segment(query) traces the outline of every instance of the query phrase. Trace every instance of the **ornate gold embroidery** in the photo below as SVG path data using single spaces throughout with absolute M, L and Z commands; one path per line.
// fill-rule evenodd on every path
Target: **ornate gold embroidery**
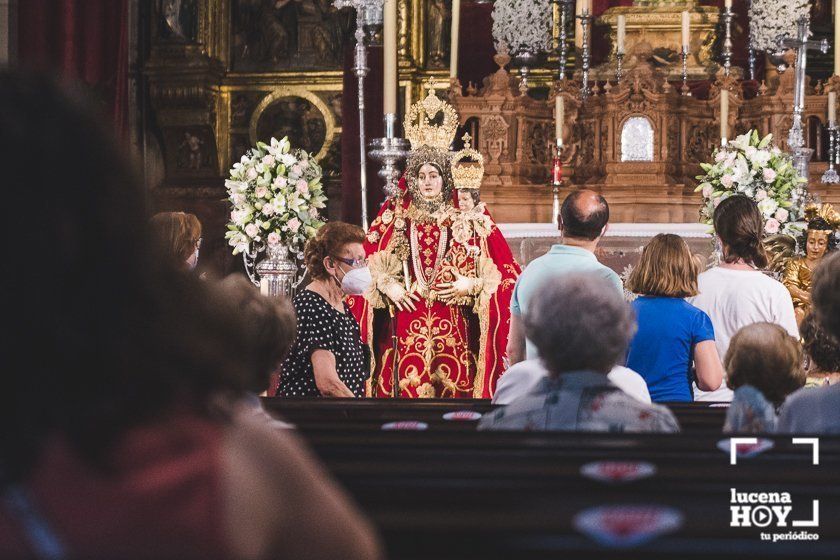
M 380 234 L 378 231 L 372 230 L 368 233 L 367 238 L 370 243 L 376 243 L 378 242 L 380 238 Z

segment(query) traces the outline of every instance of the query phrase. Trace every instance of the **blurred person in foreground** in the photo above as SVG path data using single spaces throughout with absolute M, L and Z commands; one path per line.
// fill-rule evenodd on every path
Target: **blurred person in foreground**
M 610 280 L 591 273 L 570 273 L 547 279 L 534 295 L 539 304 L 530 307 L 523 319 L 525 334 L 534 344 L 548 373 L 530 392 L 514 400 L 505 407 L 487 413 L 480 422 L 479 429 L 504 430 L 558 431 L 650 432 L 679 432 L 679 426 L 672 413 L 663 406 L 643 403 L 624 392 L 607 378 L 608 373 L 623 356 L 635 331 L 632 310 Z
M 27 231 L 27 241 L 9 248 L 14 263 L 36 254 L 49 255 L 50 274 L 4 274 L 4 291 L 27 303 L 27 312 L 15 318 L 15 331 L 4 339 L 4 388 L 0 405 L 0 487 L 4 498 L 0 510 L 0 557 L 64 558 L 378 558 L 378 544 L 369 526 L 295 437 L 239 412 L 238 401 L 263 373 L 261 364 L 248 351 L 246 314 L 240 313 L 223 289 L 154 258 L 147 249 L 142 191 L 109 137 L 93 116 L 46 79 L 0 73 L 0 156 L 9 184 L 28 186 L 7 192 L 10 207 L 25 208 L 35 192 L 40 198 L 36 228 L 29 213 L 11 212 L 6 225 L 16 231 Z M 50 165 L 44 165 L 41 146 L 50 151 Z
M 182 267 L 188 270 L 193 270 L 197 267 L 202 237 L 202 229 L 201 224 L 197 217 L 193 214 L 181 212 L 161 212 L 153 216 L 149 222 L 150 241 L 154 251 L 162 258 L 169 259 L 177 267 Z
M 804 388 L 791 395 L 782 407 L 777 431 L 785 433 L 824 434 L 840 434 L 840 383 L 816 389 Z M 840 253 L 835 253 L 823 260 L 815 272 L 812 291 L 812 309 L 820 326 L 835 341 L 840 341 Z

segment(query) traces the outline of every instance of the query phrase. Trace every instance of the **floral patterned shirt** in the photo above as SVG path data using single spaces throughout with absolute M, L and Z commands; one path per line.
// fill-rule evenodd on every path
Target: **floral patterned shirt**
M 605 374 L 589 371 L 566 372 L 555 378 L 544 378 L 528 393 L 514 400 L 508 405 L 485 414 L 479 425 L 479 429 L 500 430 L 626 432 L 680 432 L 679 424 L 670 410 L 663 406 L 644 404 L 625 393 L 610 381 Z

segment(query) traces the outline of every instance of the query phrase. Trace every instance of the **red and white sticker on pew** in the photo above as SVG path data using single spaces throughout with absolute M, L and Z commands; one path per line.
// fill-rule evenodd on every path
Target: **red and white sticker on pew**
M 428 429 L 428 424 L 421 421 L 407 420 L 405 421 L 398 421 L 386 423 L 382 425 L 381 429 L 389 431 L 394 430 L 421 431 Z
M 734 446 L 734 454 L 739 458 L 749 458 L 760 454 L 774 447 L 774 442 L 766 438 L 748 438 L 756 440 L 752 442 L 733 442 L 733 439 L 727 438 L 719 441 L 717 445 L 719 449 L 725 453 L 732 455 Z M 737 440 L 740 438 L 733 438 Z
M 464 410 L 460 410 L 458 411 L 448 412 L 443 415 L 443 419 L 449 421 L 474 421 L 479 420 L 482 416 L 482 414 L 474 411 Z
M 656 468 L 654 464 L 648 462 L 636 461 L 598 461 L 584 464 L 580 469 L 581 475 L 600 482 L 611 483 L 625 483 L 653 476 L 656 472 Z
M 655 505 L 617 505 L 615 506 L 602 506 L 586 509 L 575 515 L 573 525 L 579 531 L 603 546 L 624 548 L 637 546 L 678 529 L 683 525 L 683 515 L 676 509 Z

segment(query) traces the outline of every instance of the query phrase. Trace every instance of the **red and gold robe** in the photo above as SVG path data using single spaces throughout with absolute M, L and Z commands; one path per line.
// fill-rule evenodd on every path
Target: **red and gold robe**
M 509 330 L 511 293 L 520 270 L 511 253 L 507 243 L 483 206 L 473 215 L 476 227 L 470 229 L 460 212 L 451 207 L 446 216 L 435 220 L 419 219 L 406 198 L 386 201 L 371 225 L 365 246 L 374 279 L 374 286 L 364 299 L 356 297 L 351 306 L 360 322 L 363 337 L 371 347 L 373 369 L 367 392 L 368 396 L 391 397 L 395 365 L 400 397 L 491 398 L 504 367 L 503 363 Z M 421 297 L 414 310 L 398 311 L 375 287 L 377 280 L 381 281 L 384 266 L 404 287 L 406 270 L 410 289 Z M 443 302 L 436 297 L 436 285 L 454 280 L 454 272 L 483 281 L 479 292 L 456 301 Z M 408 247 L 407 259 L 399 259 L 397 247 L 401 243 Z

